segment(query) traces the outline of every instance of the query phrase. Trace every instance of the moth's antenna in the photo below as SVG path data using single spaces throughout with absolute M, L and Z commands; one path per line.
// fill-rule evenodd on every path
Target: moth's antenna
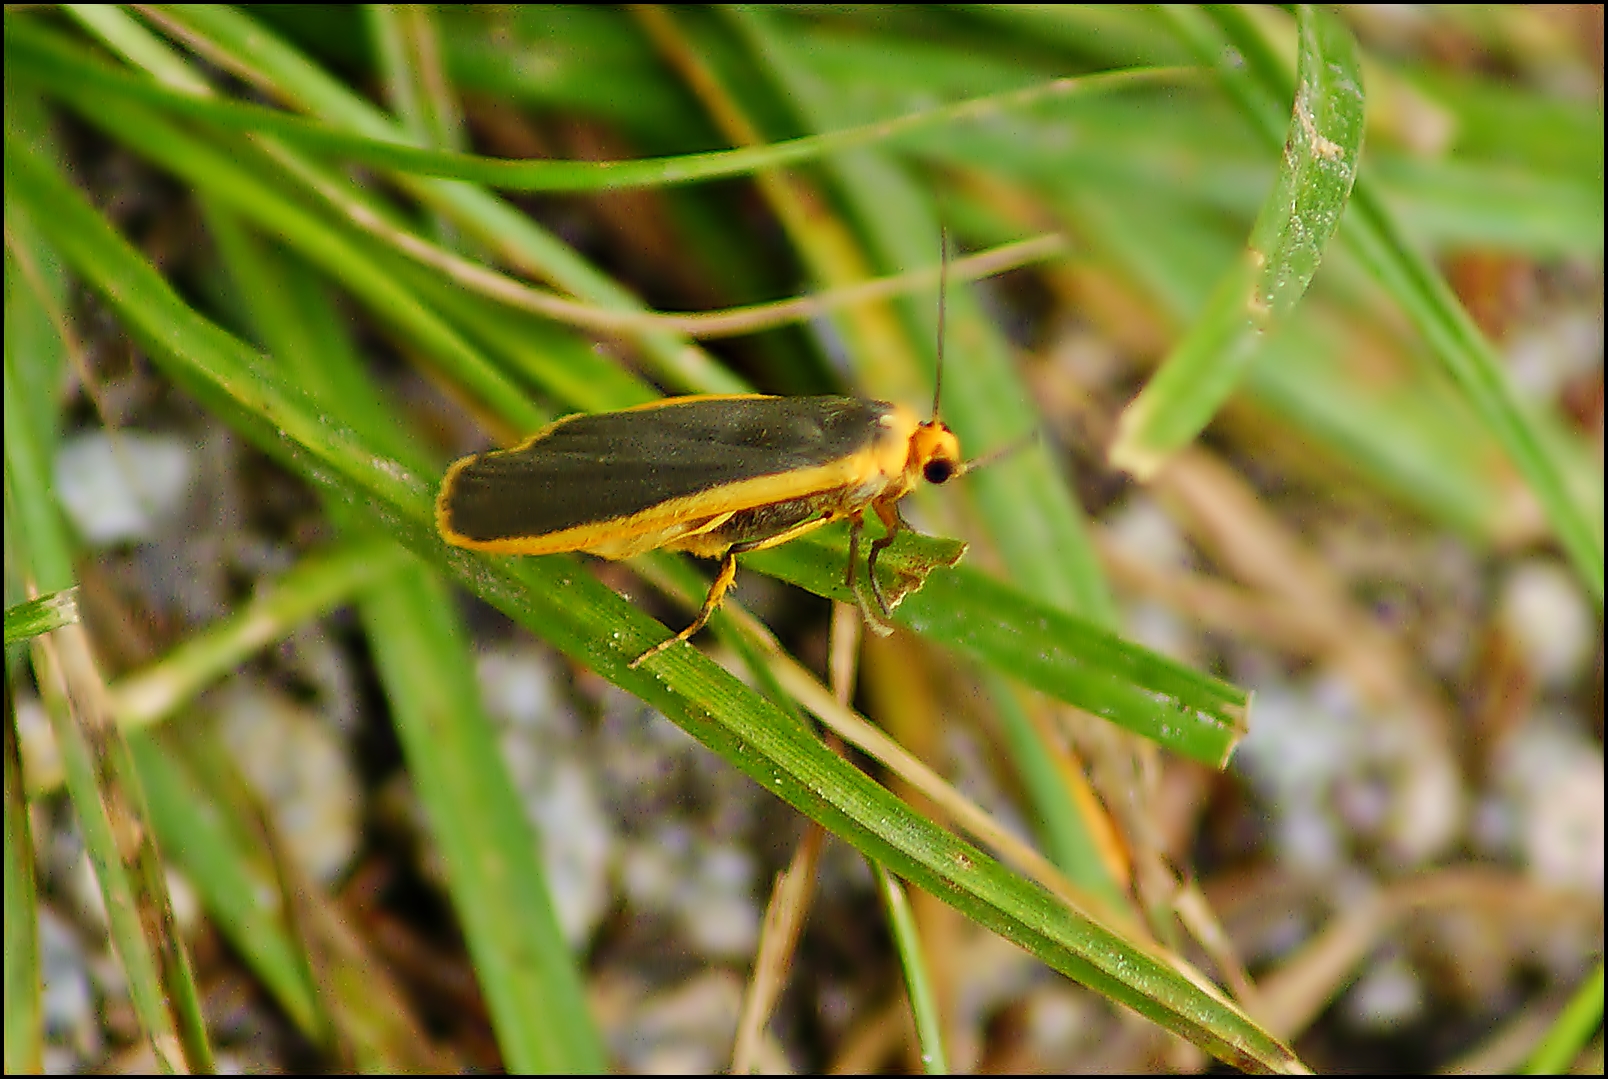
M 1041 432 L 1036 430 L 969 461 L 963 462 L 955 475 L 964 475 L 1026 448 L 1041 437 Z
M 939 284 L 939 300 L 937 326 L 937 358 L 934 399 L 931 422 L 935 424 L 939 421 L 939 410 L 941 398 L 946 332 L 947 283 L 949 264 L 949 238 L 946 226 L 941 225 L 941 254 Z

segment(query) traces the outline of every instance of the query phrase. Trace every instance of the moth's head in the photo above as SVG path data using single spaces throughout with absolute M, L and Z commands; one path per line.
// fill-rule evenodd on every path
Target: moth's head
M 964 469 L 958 439 L 950 428 L 941 421 L 934 419 L 920 423 L 911 435 L 907 471 L 919 473 L 928 483 L 942 484 L 962 473 Z

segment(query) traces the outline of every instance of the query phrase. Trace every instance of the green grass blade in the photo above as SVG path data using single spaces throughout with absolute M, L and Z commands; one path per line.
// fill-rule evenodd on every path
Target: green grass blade
M 1059 96 L 1111 92 L 1136 84 L 1176 79 L 1179 72 L 1147 70 L 1056 80 L 1021 90 L 951 105 L 879 123 L 747 149 L 688 154 L 638 161 L 590 162 L 516 161 L 421 148 L 359 136 L 275 110 L 226 100 L 194 97 L 83 58 L 29 21 L 17 21 L 15 34 L 7 22 L 7 59 L 17 73 L 36 80 L 59 95 L 83 93 L 103 99 L 135 100 L 228 129 L 273 135 L 308 150 L 340 155 L 357 163 L 427 177 L 467 181 L 502 190 L 527 192 L 594 191 L 674 185 L 747 175 L 889 140 L 925 128 L 970 121 Z
M 305 975 L 305 969 L 284 929 L 282 907 L 273 873 L 248 861 L 220 815 L 183 770 L 147 735 L 132 735 L 129 743 L 148 794 L 152 823 L 172 851 L 177 865 L 186 873 L 222 934 L 240 953 L 304 1036 L 315 1039 L 321 1032 L 317 1001 Z
M 508 1068 L 517 1072 L 583 1072 L 600 1070 L 605 1060 L 570 950 L 559 927 L 539 855 L 539 844 L 497 745 L 494 726 L 480 704 L 472 656 L 451 601 L 438 578 L 404 555 L 383 582 L 361 595 L 358 609 L 414 780 L 446 863 L 448 882 Z M 427 461 L 391 413 L 349 343 L 343 324 L 316 280 L 277 251 L 244 234 L 229 216 L 214 211 L 215 233 L 225 238 L 226 262 L 260 335 L 298 383 L 353 423 L 370 442 L 403 461 Z M 347 535 L 372 534 L 350 507 L 335 503 L 328 514 Z
M 877 866 L 875 873 L 904 973 L 907 992 L 924 1072 L 930 1075 L 950 1074 L 942 1038 L 942 1025 L 938 1003 L 922 952 L 919 934 L 909 898 L 900 882 L 883 868 Z
M 1600 514 L 1571 487 L 1568 468 L 1551 441 L 1516 398 L 1498 356 L 1433 264 L 1409 242 L 1366 175 L 1359 177 L 1352 197 L 1353 211 L 1340 235 L 1343 243 L 1394 298 L 1452 380 L 1462 390 L 1476 416 L 1504 450 L 1529 485 L 1558 538 L 1600 608 L 1604 595 L 1603 529 Z M 1266 139 L 1276 138 L 1268 119 L 1272 102 L 1289 94 L 1289 74 L 1260 28 L 1234 9 L 1214 9 L 1222 34 L 1247 60 L 1243 72 L 1226 72 L 1224 83 Z M 1195 38 L 1198 48 L 1216 50 L 1222 44 L 1203 32 Z
M 39 596 L 8 608 L 5 613 L 5 643 L 9 645 L 22 642 L 65 625 L 75 623 L 79 620 L 76 600 L 77 590 L 75 586 Z
M 42 983 L 37 913 L 38 890 L 34 867 L 34 846 L 24 785 L 14 697 L 9 678 L 5 688 L 3 745 L 5 838 L 4 843 L 4 984 L 3 1057 L 6 1074 L 43 1073 Z
M 1570 470 L 1561 457 L 1558 444 L 1547 436 L 1516 398 L 1501 361 L 1438 271 L 1407 241 L 1384 206 L 1369 189 L 1359 188 L 1355 202 L 1367 226 L 1358 230 L 1355 247 L 1363 261 L 1397 295 L 1407 313 L 1468 399 L 1474 413 L 1502 446 L 1539 501 L 1559 540 L 1600 608 L 1604 597 L 1604 557 L 1601 503 L 1583 496 L 1571 481 Z
M 1264 338 L 1278 327 L 1305 292 L 1340 221 L 1354 181 L 1362 139 L 1364 102 L 1359 58 L 1349 32 L 1336 19 L 1303 6 L 1298 9 L 1298 76 L 1294 104 L 1277 177 L 1249 239 L 1247 251 L 1223 278 L 1204 313 L 1177 344 L 1168 359 L 1122 415 L 1109 459 L 1142 479 L 1153 475 L 1173 453 L 1196 437 L 1239 385 L 1246 370 L 1257 360 Z
M 1604 1009 L 1604 965 L 1600 960 L 1571 999 L 1541 1045 L 1527 1063 L 1524 1074 L 1537 1075 L 1561 1074 L 1570 1071 L 1576 1057 L 1595 1034 L 1600 1034 Z
M 126 744 L 107 707 L 102 683 L 83 626 L 73 622 L 32 640 L 33 665 L 83 839 L 106 912 L 108 933 L 127 980 L 127 993 L 140 1031 L 162 1071 L 211 1070 L 214 1062 L 200 1015 L 199 998 L 186 954 L 178 933 L 138 780 Z M 21 407 L 21 380 L 14 375 L 15 357 L 9 348 L 5 354 L 4 433 L 6 469 L 8 559 L 16 576 L 30 588 L 60 591 L 72 586 L 71 549 L 47 479 L 51 470 L 40 465 L 53 451 L 44 441 L 45 426 Z M 6 149 L 22 148 L 26 140 L 7 126 Z M 42 243 L 49 244 L 48 230 L 41 230 Z M 14 519 L 27 527 L 12 531 Z

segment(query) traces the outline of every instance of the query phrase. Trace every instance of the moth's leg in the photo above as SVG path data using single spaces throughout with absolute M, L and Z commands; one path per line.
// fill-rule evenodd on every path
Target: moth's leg
M 772 536 L 730 545 L 721 557 L 720 567 L 701 607 L 693 622 L 673 636 L 648 649 L 629 664 L 633 670 L 648 659 L 678 642 L 688 640 L 707 624 L 726 592 L 734 582 L 736 570 L 736 558 L 737 554 L 766 549 L 789 541 L 826 524 L 831 517 L 825 515 L 800 522 Z
M 742 545 L 733 545 L 726 550 L 715 578 L 698 613 L 692 623 L 673 636 L 651 647 L 629 663 L 629 668 L 634 669 L 650 658 L 679 642 L 687 640 L 705 626 L 735 578 L 737 553 Z
M 852 594 L 857 594 L 854 590 L 860 538 L 864 527 L 863 514 L 858 512 L 853 515 L 849 536 L 849 552 L 845 580 L 845 584 Z
M 885 528 L 885 534 L 874 541 L 871 545 L 868 560 L 868 576 L 870 580 L 872 594 L 882 615 L 888 619 L 891 615 L 875 573 L 875 568 L 880 552 L 891 544 L 898 532 L 909 527 L 900 514 L 897 502 L 889 500 L 872 504 Z

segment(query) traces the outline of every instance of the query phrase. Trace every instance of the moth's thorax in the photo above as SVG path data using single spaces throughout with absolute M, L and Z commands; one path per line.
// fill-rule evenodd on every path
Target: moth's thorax
M 881 429 L 875 439 L 876 457 L 879 470 L 890 476 L 902 473 L 908 454 L 911 435 L 921 426 L 919 420 L 907 409 L 898 405 L 888 405 L 880 420 Z

